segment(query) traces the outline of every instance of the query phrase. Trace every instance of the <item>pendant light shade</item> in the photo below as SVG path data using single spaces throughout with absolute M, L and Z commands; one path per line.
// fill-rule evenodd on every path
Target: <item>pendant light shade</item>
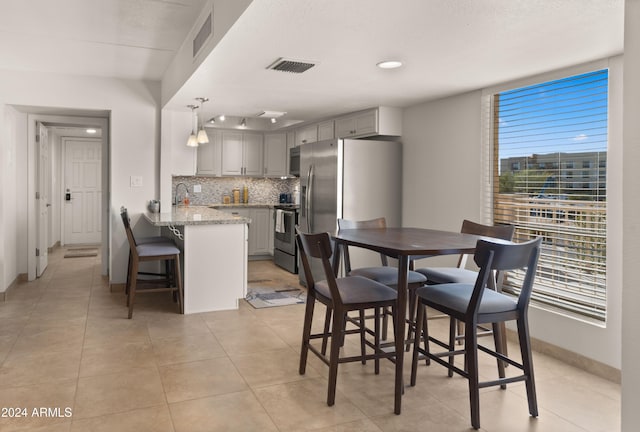
M 199 107 L 196 105 L 188 105 L 189 109 L 190 107 L 192 111 L 192 129 L 191 133 L 188 138 L 187 142 L 187 146 L 190 147 L 198 147 L 198 142 L 196 133 L 198 127 L 197 122 L 197 115 L 194 111 Z
M 209 143 L 208 135 L 207 134 L 204 128 L 204 126 L 201 126 L 200 130 L 198 131 L 197 138 L 197 144 L 205 144 Z
M 198 125 L 197 113 L 196 116 L 196 128 L 198 131 L 197 134 L 197 143 L 196 145 L 209 143 L 209 139 L 207 134 L 204 128 L 204 124 L 203 122 L 200 126 L 198 130 Z M 195 99 L 200 102 L 200 103 L 201 108 L 204 104 L 204 103 L 209 101 L 209 98 L 200 97 Z
M 190 147 L 198 147 L 199 144 L 198 141 L 196 134 L 192 132 L 189 137 L 187 142 L 187 146 Z

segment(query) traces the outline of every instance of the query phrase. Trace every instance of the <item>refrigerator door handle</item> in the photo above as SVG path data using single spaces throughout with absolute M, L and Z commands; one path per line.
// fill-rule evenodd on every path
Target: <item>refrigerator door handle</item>
M 313 185 L 313 176 L 314 178 L 313 169 L 314 167 L 312 163 L 309 168 L 307 178 L 307 198 L 306 202 L 307 208 L 307 232 L 309 233 L 313 232 L 312 229 L 313 225 L 312 214 L 313 216 L 312 209 L 313 211 L 312 204 L 314 190 Z

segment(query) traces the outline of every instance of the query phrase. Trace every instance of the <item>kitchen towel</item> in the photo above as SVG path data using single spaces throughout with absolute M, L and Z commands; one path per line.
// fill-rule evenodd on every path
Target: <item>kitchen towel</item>
M 285 233 L 284 214 L 283 210 L 278 209 L 276 211 L 275 232 L 278 233 Z

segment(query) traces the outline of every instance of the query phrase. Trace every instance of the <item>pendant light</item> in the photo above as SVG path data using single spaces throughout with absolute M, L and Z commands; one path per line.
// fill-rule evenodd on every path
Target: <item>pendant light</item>
M 187 146 L 190 147 L 198 147 L 197 134 L 196 136 L 197 122 L 197 115 L 195 114 L 195 110 L 199 107 L 196 105 L 188 105 L 187 107 L 191 108 L 192 112 L 192 130 L 187 142 Z M 194 126 L 194 122 L 193 121 L 195 118 L 195 128 Z
M 200 144 L 205 144 L 209 143 L 208 135 L 207 134 L 204 128 L 204 123 L 201 123 L 200 128 L 198 131 L 197 136 L 197 143 Z M 200 107 L 204 106 L 205 101 L 206 102 L 210 100 L 208 98 L 198 97 L 200 98 L 196 98 L 196 100 L 200 101 Z M 196 126 L 197 128 L 197 124 L 196 122 Z

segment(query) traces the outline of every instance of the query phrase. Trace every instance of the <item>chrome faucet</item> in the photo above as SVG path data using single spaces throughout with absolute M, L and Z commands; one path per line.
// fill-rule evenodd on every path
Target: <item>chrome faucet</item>
M 183 185 L 185 188 L 185 194 L 188 194 L 188 187 L 184 182 L 183 184 L 182 182 L 177 184 L 175 190 L 174 203 L 172 204 L 177 205 L 178 205 L 180 201 L 178 199 L 178 189 L 180 185 Z

